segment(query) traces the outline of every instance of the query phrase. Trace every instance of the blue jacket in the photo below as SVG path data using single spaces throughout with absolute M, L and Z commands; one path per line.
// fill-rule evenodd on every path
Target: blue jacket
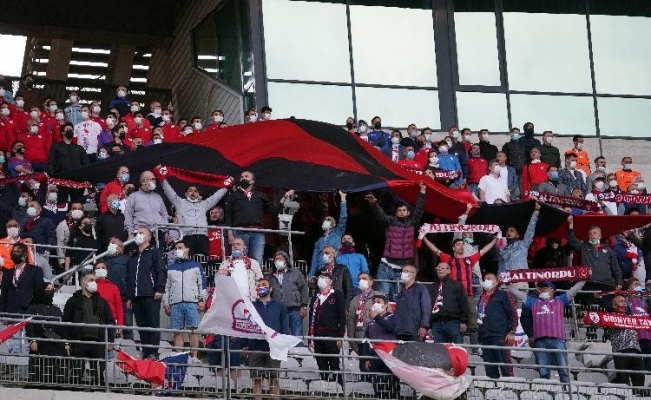
M 447 154 L 442 153 L 438 155 L 439 161 L 439 167 L 441 170 L 454 171 L 461 171 L 461 176 L 454 181 L 455 184 L 461 184 L 464 177 L 461 165 L 458 158 L 454 155 L 449 153 Z
M 123 98 L 117 97 L 110 101 L 109 105 L 109 109 L 114 108 L 116 108 L 121 116 L 123 116 L 130 112 L 130 106 L 131 100 L 130 100 L 125 97 Z
M 395 320 L 396 332 L 398 334 L 416 335 L 420 327 L 429 328 L 432 309 L 432 303 L 430 295 L 426 287 L 419 283 L 414 283 L 410 288 L 401 290 L 396 296 L 396 303 L 394 316 Z
M 335 228 L 329 231 L 323 236 L 316 241 L 313 253 L 312 260 L 308 276 L 309 278 L 314 277 L 318 269 L 324 265 L 322 259 L 322 252 L 325 247 L 329 245 L 337 249 L 341 246 L 341 240 L 346 230 L 347 214 L 347 203 L 343 201 L 340 205 L 340 214 L 339 219 Z
M 123 302 L 124 301 L 128 300 L 127 296 L 126 285 L 126 279 L 128 256 L 122 254 L 118 254 L 120 255 L 105 258 L 106 263 L 108 271 L 107 279 L 113 283 L 118 286 Z
M 167 272 L 166 265 L 160 250 L 151 244 L 141 252 L 136 250 L 130 257 L 127 263 L 127 276 L 126 280 L 127 298 L 132 301 L 135 297 L 153 297 L 155 293 L 164 293 L 167 280 Z
M 633 271 L 633 266 L 632 259 L 627 256 L 628 246 L 621 240 L 615 244 L 613 250 L 618 261 L 622 274 L 623 279 L 627 279 L 630 278 Z M 637 260 L 643 260 L 643 255 L 640 249 L 638 247 L 637 254 Z
M 478 332 L 480 340 L 487 338 L 496 337 L 504 338 L 508 333 L 517 329 L 518 323 L 518 316 L 515 303 L 509 293 L 498 288 L 489 298 L 486 305 L 484 305 L 483 315 L 480 315 L 478 310 L 478 318 L 482 323 L 478 325 Z
M 391 146 L 390 135 L 389 133 L 382 130 L 373 130 L 368 133 L 368 139 L 369 143 L 375 146 L 380 148 L 384 153 Z
M 458 159 L 463 176 L 468 176 L 468 167 L 467 165 L 468 155 L 464 145 L 461 141 L 456 141 L 448 150 L 448 154 L 453 155 Z
M 499 242 L 498 270 L 498 274 L 506 271 L 522 269 L 528 269 L 528 261 L 527 259 L 529 247 L 532 243 L 538 218 L 538 213 L 533 213 L 524 236 L 523 240 L 515 240 L 515 242 L 511 244 L 507 244 L 506 238 L 502 238 Z
M 195 303 L 206 300 L 206 294 L 207 280 L 202 265 L 195 260 L 177 259 L 175 262 L 169 265 L 167 273 L 167 280 L 165 293 L 163 297 L 163 304 L 167 304 L 171 305 L 183 302 L 190 302 Z
M 282 303 L 272 299 L 268 302 L 265 303 L 258 299 L 253 303 L 258 313 L 266 325 L 270 328 L 281 334 L 291 335 L 289 327 L 289 319 L 286 307 Z M 245 347 L 247 347 L 253 351 L 269 351 L 269 345 L 267 341 L 268 340 L 248 339 Z
M 356 289 L 358 288 L 359 279 L 358 278 L 360 273 L 369 273 L 367 261 L 365 257 L 361 254 L 354 252 L 348 253 L 340 253 L 336 258 L 336 264 L 342 264 L 348 267 L 351 277 L 353 288 Z

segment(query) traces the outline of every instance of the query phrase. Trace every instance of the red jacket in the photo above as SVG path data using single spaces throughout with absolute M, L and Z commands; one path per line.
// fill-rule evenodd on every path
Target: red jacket
M 488 174 L 488 161 L 481 157 L 477 157 L 469 156 L 467 161 L 468 171 L 467 184 L 478 184 L 482 177 Z
M 11 150 L 12 143 L 16 140 L 17 134 L 17 128 L 16 124 L 13 119 L 5 118 L 0 118 L 0 150 L 7 152 Z
M 99 205 L 100 213 L 105 213 L 109 207 L 107 203 L 107 199 L 110 194 L 114 194 L 118 196 L 120 200 L 124 198 L 123 191 L 123 185 L 119 182 L 117 178 L 112 181 L 106 184 L 100 195 L 100 200 Z
M 530 163 L 524 166 L 522 173 L 522 187 L 525 192 L 531 190 L 533 185 L 536 187 L 542 183 L 548 181 L 547 171 L 549 164 L 542 162 L 538 163 Z M 522 194 L 524 197 L 524 193 Z
M 107 129 L 107 125 L 105 119 L 98 116 L 93 116 L 92 114 L 89 118 L 93 121 L 98 123 L 102 128 L 103 130 L 106 129 Z
M 432 150 L 432 148 L 429 148 L 425 147 L 418 151 L 415 156 L 414 161 L 418 163 L 426 168 L 428 167 L 429 161 L 428 155 Z
M 132 131 L 130 131 L 132 141 L 135 138 L 140 138 L 144 141 L 142 142 L 145 143 L 151 142 L 153 136 L 152 131 L 150 127 L 144 125 L 144 122 L 141 127 L 137 127 Z
M 39 130 L 37 134 L 31 134 L 23 133 L 18 135 L 18 140 L 22 141 L 25 147 L 25 159 L 26 159 L 33 163 L 48 163 L 49 152 L 51 144 L 51 137 L 44 124 L 39 123 Z
M 124 325 L 124 314 L 123 305 L 119 289 L 116 285 L 107 279 L 96 279 L 97 287 L 97 291 L 100 296 L 108 302 L 113 316 L 116 321 L 117 325 Z
M 180 140 L 182 136 L 178 125 L 174 123 L 167 123 L 162 126 L 163 132 L 163 143 L 169 143 L 176 142 Z
M 400 160 L 397 164 L 404 168 L 409 170 L 418 174 L 422 174 L 425 168 L 419 163 L 414 160 L 411 160 L 405 159 L 404 160 Z
M 205 128 L 204 132 L 207 133 L 211 133 L 216 132 L 220 129 L 221 129 L 218 123 L 212 123 L 208 125 Z
M 19 109 L 13 104 L 9 104 L 10 112 L 10 118 L 13 119 L 16 125 L 16 134 L 26 131 L 27 127 L 27 123 L 30 118 L 29 112 L 24 110 Z
M 135 117 L 130 113 L 129 113 L 122 117 L 122 121 L 126 122 L 129 133 L 130 136 L 132 133 L 136 128 Z M 143 117 L 143 120 L 142 125 L 146 127 L 151 128 L 151 125 L 148 119 Z

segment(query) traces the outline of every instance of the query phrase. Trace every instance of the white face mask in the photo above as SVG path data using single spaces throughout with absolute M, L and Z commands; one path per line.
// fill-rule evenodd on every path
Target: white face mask
M 544 142 L 548 144 L 551 144 L 553 140 L 553 137 L 552 136 L 548 136 L 544 138 Z
M 541 293 L 540 292 L 539 298 L 542 300 L 549 300 L 551 297 L 551 293 L 546 291 Z
M 368 289 L 369 285 L 369 284 L 368 280 L 364 279 L 360 279 L 359 282 L 358 286 L 360 290 L 364 291 L 364 290 Z
M 645 183 L 643 182 L 638 182 L 637 184 L 637 188 L 640 190 L 644 190 L 645 188 Z
M 325 220 L 322 224 L 322 230 L 326 231 L 331 229 L 332 228 L 332 224 L 331 221 L 327 220 Z
M 7 232 L 8 236 L 13 238 L 18 237 L 20 230 L 20 228 L 16 227 L 9 227 L 8 229 L 7 227 Z
M 489 291 L 493 289 L 494 287 L 495 286 L 493 281 L 491 280 L 484 280 L 481 284 L 482 288 L 486 291 Z
M 258 116 L 254 114 L 255 115 L 250 115 L 249 117 L 249 121 L 252 122 L 256 122 L 258 118 Z
M 202 128 L 202 123 L 198 122 L 194 122 L 196 123 L 193 123 L 193 126 L 195 130 L 201 130 Z
M 166 114 L 167 115 L 162 115 L 162 120 L 166 122 L 172 121 L 171 120 L 171 116 Z
M 148 184 L 148 187 L 150 191 L 154 191 L 156 188 L 156 182 L 152 181 L 151 180 Z
M 286 266 L 286 265 L 285 261 L 281 260 L 276 260 L 274 263 L 275 266 L 277 270 L 284 270 Z
M 639 191 L 637 190 L 633 190 L 629 192 L 634 195 L 638 195 L 639 193 Z
M 271 120 L 271 113 L 263 113 L 263 119 L 266 120 Z
M 583 143 L 577 143 L 575 147 L 576 147 L 577 150 L 581 150 L 583 147 Z
M 329 264 L 331 262 L 331 258 L 330 255 L 326 254 L 323 254 L 322 256 L 322 260 L 324 263 L 325 264 Z
M 19 206 L 24 207 L 27 203 L 27 199 L 24 197 L 19 197 L 18 202 Z
M 184 259 L 185 257 L 185 251 L 181 249 L 176 249 L 175 251 L 175 255 L 177 259 Z
M 7 108 L 3 108 L 0 113 L 3 115 L 1 116 L 5 116 L 5 117 L 10 115 L 10 110 Z
M 359 132 L 361 133 L 365 133 L 367 130 L 367 126 L 363 125 L 361 125 L 358 129 Z
M 107 269 L 105 269 L 99 268 L 101 269 L 96 269 L 94 273 L 97 278 L 106 278 L 108 274 L 108 273 Z
M 434 156 L 429 158 L 430 164 L 430 165 L 434 166 L 438 164 L 439 160 L 440 159 L 436 156 Z
M 614 188 L 618 186 L 617 181 L 615 180 L 610 180 L 609 182 L 609 186 L 612 188 Z
M 56 120 L 60 121 L 64 120 L 64 114 L 62 113 L 56 113 L 56 117 L 55 115 Z
M 399 144 L 400 140 L 400 139 L 396 137 L 392 137 L 394 138 L 391 138 L 391 143 L 394 144 Z
M 36 111 L 31 111 L 30 113 L 30 117 L 33 119 L 38 119 L 39 115 L 40 114 Z
M 34 207 L 28 207 L 26 211 L 26 212 L 29 217 L 33 217 L 37 215 L 36 208 Z
M 53 113 L 57 110 L 58 106 L 57 108 L 57 105 L 53 105 L 49 106 L 49 111 Z
M 600 191 L 604 189 L 605 183 L 601 181 L 597 181 L 596 183 L 595 181 L 595 188 Z
M 139 125 L 142 124 L 143 120 L 143 118 L 141 117 L 135 117 L 134 119 L 135 123 Z
M 192 128 L 190 127 L 191 128 L 186 128 L 185 127 L 184 132 L 186 136 L 192 134 L 193 132 Z
M 136 105 L 134 105 L 130 107 L 130 111 L 133 113 L 135 113 L 139 111 L 140 109 L 140 107 Z
M 124 98 L 126 95 L 126 91 L 122 90 L 119 90 L 117 93 L 118 97 Z
M 112 243 L 110 243 L 107 248 L 107 252 L 111 255 L 115 254 L 117 251 L 118 247 L 116 244 Z
M 328 282 L 327 278 L 323 277 L 319 277 L 321 278 L 318 278 L 317 283 L 318 288 L 322 290 L 326 288 L 328 286 Z
M 83 211 L 81 210 L 72 210 L 71 212 L 71 216 L 73 219 L 74 220 L 80 220 L 83 216 Z
M 213 120 L 215 123 L 219 123 L 223 122 L 224 118 L 222 115 L 215 115 L 217 116 L 213 116 Z
M 94 106 L 92 109 L 93 113 L 98 114 L 101 112 L 101 107 L 97 106 Z
M 76 103 L 78 99 L 79 98 L 75 95 L 71 95 L 69 98 L 71 103 Z
M 459 131 L 455 131 L 452 133 L 452 137 L 455 139 L 458 139 L 460 135 Z
M 623 165 L 623 169 L 626 170 L 630 171 L 633 170 L 633 164 L 631 163 L 627 164 L 625 164 Z
M 571 169 L 575 169 L 577 165 L 577 162 L 575 161 L 571 161 L 568 166 Z
M 162 143 L 162 139 L 158 138 L 156 138 L 152 140 L 152 143 L 155 144 L 160 144 Z
M 105 122 L 109 128 L 113 128 L 114 127 L 116 123 L 114 119 L 112 118 L 107 118 Z
M 16 106 L 20 108 L 23 108 L 24 106 L 24 100 L 17 100 L 16 102 Z
M 371 308 L 372 311 L 379 314 L 380 313 L 383 311 L 384 307 L 382 304 L 378 303 L 374 303 L 372 307 Z
M 97 283 L 94 281 L 90 281 L 92 282 L 87 282 L 86 287 L 87 291 L 91 293 L 95 293 L 97 290 Z
M 144 235 L 140 233 L 136 234 L 134 241 L 137 245 L 143 244 L 145 241 L 145 235 Z
M 33 134 L 37 134 L 39 129 L 38 126 L 34 125 L 32 126 L 30 126 L 30 133 Z
M 80 115 L 81 115 L 82 120 L 88 120 L 89 118 L 89 113 L 86 111 L 82 111 Z
M 403 282 L 406 282 L 410 280 L 410 274 L 407 272 L 402 272 L 400 276 L 400 280 Z
M 51 203 L 56 203 L 58 196 L 56 192 L 50 192 L 47 197 L 47 201 Z

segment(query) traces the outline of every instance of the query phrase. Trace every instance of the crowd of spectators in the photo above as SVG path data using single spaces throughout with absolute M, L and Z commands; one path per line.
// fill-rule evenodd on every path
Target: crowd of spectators
M 608 292 L 628 287 L 643 291 L 651 255 L 651 230 L 635 229 L 606 239 L 596 225 L 588 231 L 589 241 L 580 241 L 573 232 L 573 216 L 589 212 L 579 207 L 562 207 L 571 223 L 565 239 L 534 237 L 540 206 L 538 202 L 525 232 L 509 226 L 504 237 L 468 232 L 452 237 L 445 234 L 428 234 L 421 249 L 415 247 L 415 230 L 433 217 L 423 212 L 427 186 L 421 181 L 418 202 L 411 206 L 388 192 L 357 194 L 330 194 L 276 193 L 257 188 L 253 172 L 243 170 L 234 188 L 203 194 L 198 186 L 188 185 L 182 194 L 175 192 L 159 166 L 136 177 L 123 164 L 112 181 L 89 188 L 42 184 L 36 178 L 7 184 L 0 189 L 0 221 L 6 225 L 6 237 L 0 239 L 0 260 L 4 271 L 0 287 L 0 313 L 27 314 L 52 304 L 51 276 L 81 263 L 93 251 L 110 253 L 80 279 L 81 288 L 67 303 L 60 318 L 67 322 L 106 323 L 131 326 L 134 317 L 138 327 L 160 327 L 160 310 L 170 316 L 171 329 L 195 329 L 208 306 L 212 282 L 194 255 L 209 256 L 219 264 L 218 272 L 232 276 L 243 296 L 249 296 L 266 323 L 282 333 L 315 337 L 305 344 L 315 352 L 324 380 L 339 369 L 339 358 L 326 356 L 341 352 L 343 338 L 396 339 L 462 343 L 465 334 L 473 345 L 511 345 L 518 322 L 515 296 L 533 321 L 529 336 L 535 349 L 566 349 L 563 310 L 581 288 Z M 347 119 L 345 130 L 378 148 L 378 157 L 387 157 L 401 166 L 457 190 L 470 190 L 480 202 L 495 204 L 513 202 L 544 193 L 593 201 L 604 214 L 647 214 L 644 204 L 616 202 L 616 194 L 646 195 L 645 183 L 629 157 L 622 157 L 620 170 L 608 170 L 605 157 L 596 157 L 592 169 L 582 136 L 573 137 L 573 147 L 562 152 L 553 145 L 553 133 L 546 130 L 538 140 L 531 121 L 510 131 L 510 140 L 500 149 L 490 143 L 490 131 L 451 127 L 446 134 L 409 124 L 407 132 L 383 130 L 381 116 L 370 121 Z M 223 112 L 215 110 L 206 121 L 199 117 L 173 119 L 173 109 L 153 100 L 146 111 L 139 102 L 128 100 L 128 87 L 121 86 L 108 106 L 94 102 L 84 105 L 79 92 L 71 91 L 66 99 L 40 99 L 32 75 L 25 76 L 16 94 L 0 86 L 0 160 L 2 178 L 42 172 L 57 173 L 191 135 L 217 134 L 225 125 Z M 521 291 L 530 285 L 510 285 L 510 292 L 498 287 L 498 273 L 517 269 L 582 266 L 592 269 L 591 281 L 578 283 L 555 298 L 555 283 L 543 282 L 529 295 Z M 302 206 L 296 222 L 307 234 L 292 256 L 282 250 L 282 244 L 250 229 L 267 227 L 285 202 L 297 196 Z M 238 367 L 249 350 L 248 365 L 258 368 L 278 368 L 277 362 L 259 354 L 269 350 L 263 343 L 231 337 L 230 365 Z M 29 344 L 30 353 L 104 358 L 104 348 L 95 344 L 50 348 L 36 339 Z M 134 337 L 129 329 L 113 331 L 70 327 L 54 333 L 62 338 L 92 342 Z M 614 352 L 651 354 L 651 342 L 642 331 L 632 334 L 614 329 L 612 335 Z M 508 350 L 483 350 L 484 360 L 505 365 L 485 368 L 490 378 L 512 375 Z M 649 316 L 646 301 L 633 307 L 628 297 L 605 298 L 616 312 Z M 567 382 L 567 354 L 535 352 L 538 363 L 559 367 L 560 381 Z M 142 358 L 157 359 L 161 333 L 140 331 Z M 271 107 L 246 112 L 246 123 L 263 123 L 271 118 Z M 190 334 L 192 362 L 200 363 L 200 337 Z M 362 371 L 387 372 L 382 362 L 360 362 Z M 358 341 L 350 345 L 359 355 L 374 355 L 370 347 Z M 639 383 L 638 375 L 622 373 L 617 378 L 620 383 Z M 219 349 L 223 338 L 209 336 L 202 346 Z M 155 227 L 171 221 L 181 227 L 163 232 Z M 307 271 L 298 270 L 294 259 L 310 260 Z M 615 364 L 632 367 L 637 366 L 622 354 Z M 174 345 L 184 347 L 184 337 L 174 334 Z M 540 368 L 540 377 L 550 378 L 549 368 Z M 21 352 L 22 342 L 18 337 L 12 351 Z M 385 381 L 374 381 L 379 397 Z M 205 226 L 233 226 L 225 232 Z M 458 222 L 465 225 L 471 204 Z M 96 379 L 103 384 L 102 365 Z M 46 334 L 36 328 L 30 335 Z M 597 300 L 584 296 L 587 305 Z M 262 390 L 259 379 L 253 389 Z M 210 364 L 221 363 L 208 356 Z

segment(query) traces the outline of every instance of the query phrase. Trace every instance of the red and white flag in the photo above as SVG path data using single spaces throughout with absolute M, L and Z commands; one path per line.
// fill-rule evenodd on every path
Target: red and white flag
M 166 366 L 163 362 L 156 360 L 142 360 L 136 359 L 119 349 L 116 356 L 116 364 L 126 372 L 138 378 L 151 383 L 156 387 L 161 386 L 165 383 Z
M 268 327 L 264 322 L 248 297 L 241 294 L 233 277 L 216 274 L 216 289 L 212 301 L 212 306 L 205 314 L 197 330 L 205 333 L 225 335 L 243 338 L 267 340 L 269 344 L 271 358 L 276 360 L 287 361 L 287 351 L 301 342 L 301 338 L 289 335 L 281 334 Z
M 6 341 L 11 338 L 24 328 L 29 322 L 31 318 L 20 322 L 9 326 L 1 331 L 0 332 L 0 345 Z

